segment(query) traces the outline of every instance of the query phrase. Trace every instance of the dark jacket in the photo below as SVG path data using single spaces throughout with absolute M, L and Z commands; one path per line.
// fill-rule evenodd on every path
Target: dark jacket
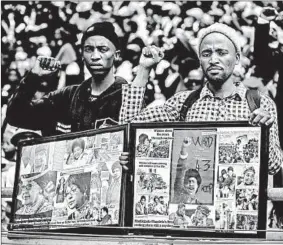
M 8 123 L 14 126 L 24 128 L 35 130 L 41 130 L 44 135 L 55 135 L 65 132 L 73 132 L 91 129 L 95 128 L 95 124 L 98 119 L 110 118 L 118 122 L 120 110 L 122 102 L 122 85 L 127 83 L 122 77 L 116 77 L 114 83 L 94 100 L 90 100 L 91 92 L 91 78 L 78 85 L 68 86 L 62 89 L 50 93 L 38 100 L 31 100 L 35 92 L 34 85 L 39 82 L 39 76 L 32 74 L 28 74 L 21 82 L 14 96 L 8 104 L 7 113 L 7 119 Z

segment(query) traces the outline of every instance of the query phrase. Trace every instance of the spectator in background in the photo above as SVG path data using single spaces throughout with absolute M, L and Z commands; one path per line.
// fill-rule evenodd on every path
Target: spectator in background
M 188 90 L 195 90 L 199 89 L 203 86 L 204 82 L 204 77 L 203 72 L 200 68 L 198 69 L 191 70 L 188 74 L 188 76 L 185 80 L 185 85 Z

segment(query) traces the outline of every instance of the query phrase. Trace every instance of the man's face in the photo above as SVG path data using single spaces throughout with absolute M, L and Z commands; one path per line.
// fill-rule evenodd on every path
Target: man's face
M 113 43 L 103 36 L 91 36 L 86 39 L 86 40 L 84 44 L 83 51 L 83 56 L 85 64 L 92 76 L 102 76 L 108 74 L 108 73 L 113 66 L 113 64 L 115 56 L 119 56 Z
M 121 175 L 121 172 L 119 168 L 115 168 L 113 172 L 113 176 L 115 179 L 119 179 Z
M 37 152 L 35 155 L 34 168 L 34 172 L 36 172 L 41 171 L 44 166 L 46 166 L 47 156 L 46 152 L 44 151 L 39 151 L 41 152 Z
M 142 205 L 144 205 L 146 201 L 143 197 L 140 202 L 141 202 Z
M 205 218 L 205 214 L 204 216 L 203 214 L 200 210 L 196 210 L 196 218 L 200 219 L 198 220 L 202 220 Z
M 232 176 L 233 175 L 233 171 L 231 170 L 228 171 L 229 176 Z
M 69 185 L 71 186 L 67 186 L 66 191 L 66 198 L 68 206 L 71 209 L 77 208 L 81 207 L 84 203 L 84 196 L 83 194 L 77 186 L 73 184 Z
M 218 33 L 211 33 L 206 36 L 203 40 L 200 46 L 200 62 L 204 73 L 208 80 L 211 84 L 216 85 L 223 84 L 232 74 L 235 66 L 239 60 L 239 55 L 235 53 L 237 52 L 233 44 L 227 37 L 222 34 Z
M 73 150 L 74 159 L 77 160 L 78 160 L 83 151 L 83 149 L 79 146 L 75 146 Z
M 255 175 L 253 171 L 247 171 L 244 176 L 244 182 L 246 185 L 250 185 L 253 184 Z
M 105 210 L 104 212 L 103 208 L 101 211 L 102 217 L 105 217 L 107 214 Z
M 160 198 L 159 201 L 161 204 L 164 204 L 164 199 L 162 198 Z
M 192 177 L 190 177 L 187 184 L 184 184 L 185 189 L 189 195 L 193 195 L 192 196 L 196 194 L 198 188 L 198 184 L 196 178 Z
M 149 144 L 150 146 L 150 141 L 146 138 L 144 142 L 144 145 L 148 146 Z
M 14 70 L 12 70 L 9 72 L 8 79 L 10 82 L 17 82 L 20 78 L 18 76 L 16 71 Z
M 23 181 L 21 186 L 22 204 L 25 205 L 30 205 L 34 204 L 37 200 L 38 196 L 40 195 L 41 189 L 41 188 L 36 182 L 32 181 Z

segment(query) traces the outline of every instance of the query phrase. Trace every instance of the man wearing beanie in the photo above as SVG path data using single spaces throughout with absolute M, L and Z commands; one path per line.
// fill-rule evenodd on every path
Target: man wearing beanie
M 127 83 L 123 78 L 114 76 L 114 61 L 119 59 L 120 54 L 118 37 L 114 30 L 114 26 L 109 22 L 102 22 L 91 25 L 84 33 L 81 42 L 82 54 L 82 58 L 92 77 L 78 85 L 68 86 L 64 88 L 50 93 L 38 100 L 32 100 L 36 85 L 40 81 L 42 77 L 56 78 L 52 76 L 60 67 L 60 63 L 51 57 L 39 57 L 28 75 L 24 78 L 8 106 L 7 113 L 7 120 L 12 125 L 16 125 L 23 128 L 42 130 L 44 135 L 50 135 L 99 128 L 98 121 L 102 124 L 104 119 L 109 118 L 116 123 L 122 123 L 119 116 L 122 102 L 122 85 Z
M 269 125 L 269 160 L 268 164 L 269 174 L 275 174 L 280 170 L 283 159 L 283 155 L 278 138 L 278 127 L 276 107 L 274 103 L 268 96 L 261 94 L 256 96 L 260 102 L 260 106 L 252 107 L 250 102 L 251 100 L 247 98 L 247 94 L 251 94 L 240 81 L 235 83 L 232 75 L 236 65 L 239 63 L 241 48 L 238 39 L 238 35 L 236 31 L 225 24 L 216 23 L 199 31 L 199 41 L 197 49 L 201 66 L 206 79 L 206 84 L 200 90 L 179 92 L 173 96 L 161 106 L 146 108 L 138 113 L 132 109 L 134 104 L 138 105 L 142 103 L 138 100 L 144 95 L 139 93 L 140 87 L 144 88 L 148 80 L 148 74 L 151 67 L 156 64 L 156 60 L 151 58 L 144 49 L 140 59 L 140 73 L 129 87 L 127 91 L 127 97 L 132 98 L 134 93 L 136 100 L 123 101 L 123 105 L 122 109 L 124 120 L 130 120 L 133 122 L 168 122 L 179 121 L 196 122 L 219 121 L 248 121 L 253 125 Z M 128 153 L 124 153 L 120 158 L 120 164 L 128 164 Z M 194 102 L 189 97 L 192 92 L 194 95 Z

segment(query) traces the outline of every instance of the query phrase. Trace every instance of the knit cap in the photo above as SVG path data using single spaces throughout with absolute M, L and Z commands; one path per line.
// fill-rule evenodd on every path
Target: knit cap
M 220 33 L 227 37 L 234 45 L 235 48 L 237 53 L 240 54 L 241 52 L 241 51 L 238 34 L 237 33 L 234 29 L 225 24 L 219 23 L 215 23 L 206 28 L 201 29 L 198 34 L 198 39 L 197 52 L 199 53 L 200 46 L 204 38 L 208 35 L 212 33 Z
M 117 48 L 115 49 L 119 49 L 119 39 L 115 31 L 115 29 L 112 23 L 110 22 L 97 22 L 99 23 L 95 23 L 89 27 L 87 29 L 84 33 L 82 37 L 81 43 L 82 45 L 83 46 L 87 38 L 91 36 L 103 36 L 113 43 L 113 45 Z

